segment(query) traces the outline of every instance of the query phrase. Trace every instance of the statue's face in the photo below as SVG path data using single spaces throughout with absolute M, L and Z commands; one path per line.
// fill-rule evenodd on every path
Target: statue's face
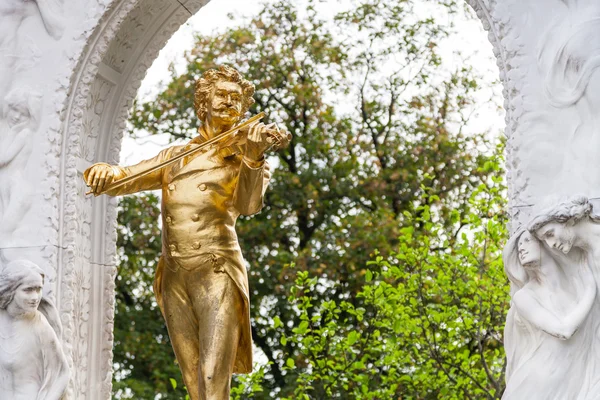
M 9 105 L 7 111 L 6 119 L 11 127 L 13 127 L 21 123 L 26 121 L 29 116 L 27 112 L 23 110 L 21 110 L 17 107 L 13 105 Z
M 571 250 L 574 240 L 574 234 L 571 227 L 564 223 L 550 222 L 537 230 L 536 235 L 538 237 L 545 242 L 550 247 L 562 251 L 565 255 Z
M 520 237 L 518 243 L 518 254 L 519 260 L 523 266 L 532 267 L 539 266 L 541 257 L 541 249 L 539 241 L 535 238 L 533 236 L 529 231 L 525 231 Z
M 224 81 L 218 81 L 215 85 L 210 103 L 208 112 L 213 123 L 224 125 L 233 125 L 242 117 L 243 99 L 243 95 L 242 88 L 236 83 Z
M 15 304 L 17 309 L 24 313 L 30 313 L 36 311 L 40 303 L 42 296 L 43 279 L 41 275 L 37 274 L 32 274 L 26 278 L 20 286 L 16 289 L 13 301 Z

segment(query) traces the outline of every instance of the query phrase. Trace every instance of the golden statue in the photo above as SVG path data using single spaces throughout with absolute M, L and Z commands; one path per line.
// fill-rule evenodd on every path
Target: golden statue
M 273 147 L 280 148 L 288 144 L 292 136 L 274 126 L 256 122 L 262 114 L 240 123 L 241 118 L 253 103 L 254 86 L 231 67 L 224 66 L 216 70 L 207 70 L 196 83 L 194 107 L 202 124 L 198 135 L 186 145 L 169 147 L 155 157 L 133 166 L 123 167 L 100 163 L 95 164 L 85 171 L 84 178 L 92 193 L 116 196 L 147 190 L 162 189 L 162 253 L 155 276 L 154 292 L 168 328 L 170 338 L 191 400 L 229 400 L 231 373 L 249 373 L 252 369 L 252 343 L 249 312 L 249 294 L 247 273 L 235 229 L 235 223 L 238 215 L 251 215 L 260 211 L 270 176 L 269 167 L 264 158 L 265 152 Z

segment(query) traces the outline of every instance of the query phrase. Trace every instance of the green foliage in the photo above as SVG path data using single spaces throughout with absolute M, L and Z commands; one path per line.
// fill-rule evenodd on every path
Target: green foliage
M 453 1 L 420 2 L 416 1 L 350 0 L 340 3 L 339 11 L 330 17 L 320 12 L 319 2 L 308 0 L 299 5 L 287 0 L 265 5 L 259 16 L 221 34 L 198 37 L 195 48 L 188 54 L 185 73 L 175 75 L 154 102 L 135 104 L 131 119 L 134 137 L 167 132 L 174 139 L 194 137 L 198 124 L 193 108 L 193 83 L 205 70 L 225 63 L 233 65 L 258 87 L 252 113 L 266 111 L 266 122 L 276 122 L 294 135 L 290 147 L 269 158 L 275 168 L 263 211 L 255 217 L 239 219 L 237 229 L 249 270 L 253 340 L 269 363 L 255 375 L 237 378 L 233 397 L 262 399 L 283 398 L 346 398 L 360 394 L 366 398 L 387 398 L 386 393 L 402 394 L 403 398 L 449 398 L 461 395 L 452 386 L 477 398 L 499 396 L 502 380 L 497 368 L 502 356 L 498 323 L 504 319 L 504 279 L 497 270 L 497 242 L 502 234 L 497 193 L 501 172 L 496 162 L 498 154 L 486 133 L 466 134 L 463 129 L 474 107 L 473 95 L 480 85 L 469 67 L 445 72 L 437 46 L 453 29 L 445 21 L 461 10 Z M 122 248 L 116 328 L 116 392 L 130 388 L 137 398 L 182 398 L 181 388 L 173 391 L 168 378 L 180 378 L 162 321 L 151 293 L 152 272 L 160 250 L 155 198 L 142 196 L 123 200 L 119 244 Z M 484 285 L 491 285 L 498 298 L 484 297 Z M 482 376 L 483 359 L 490 372 Z M 480 261 L 480 276 L 472 269 Z M 376 257 L 377 261 L 370 269 L 366 265 Z M 477 381 L 484 388 L 476 393 Z M 484 254 L 478 250 L 486 242 Z
M 284 399 L 335 399 L 500 399 L 503 391 L 505 362 L 502 344 L 502 331 L 508 304 L 508 286 L 503 272 L 501 251 L 506 235 L 503 208 L 503 191 L 499 180 L 492 180 L 489 185 L 481 184 L 471 197 L 474 208 L 462 218 L 464 235 L 448 250 L 445 243 L 448 233 L 427 204 L 418 208 L 418 216 L 406 214 L 411 224 L 402 229 L 398 251 L 387 258 L 378 255 L 370 264 L 373 272 L 367 272 L 364 285 L 358 294 L 360 306 L 344 301 L 322 301 L 316 290 L 320 277 L 310 277 L 308 272 L 299 272 L 290 300 L 300 311 L 300 322 L 285 341 L 295 344 L 299 351 L 295 359 L 288 359 L 287 369 L 299 371 L 292 394 Z
M 238 384 L 232 387 L 231 392 L 231 400 L 243 400 L 257 398 L 257 394 L 264 394 L 263 384 L 265 371 L 265 367 L 260 367 L 251 374 L 244 375 L 240 375 L 236 377 Z

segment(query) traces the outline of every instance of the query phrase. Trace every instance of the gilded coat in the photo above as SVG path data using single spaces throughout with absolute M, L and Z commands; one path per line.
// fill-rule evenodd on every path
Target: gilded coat
M 234 225 L 239 215 L 251 215 L 260 211 L 263 205 L 263 197 L 271 177 L 267 162 L 254 162 L 243 157 L 239 148 L 233 147 L 219 150 L 213 146 L 200 154 L 194 155 L 107 193 L 113 196 L 129 194 L 146 190 L 162 189 L 162 255 L 157 268 L 154 285 L 157 301 L 162 311 L 162 272 L 165 267 L 175 272 L 180 268 L 192 270 L 208 259 L 217 271 L 223 270 L 229 275 L 241 292 L 245 307 L 240 319 L 243 325 L 234 368 L 235 373 L 249 373 L 252 369 L 252 342 L 249 311 L 249 293 L 247 273 Z M 115 179 L 120 179 L 147 169 L 188 149 L 190 145 L 204 141 L 200 135 L 186 146 L 173 146 L 162 151 L 155 157 L 130 167 L 112 167 L 115 173 Z

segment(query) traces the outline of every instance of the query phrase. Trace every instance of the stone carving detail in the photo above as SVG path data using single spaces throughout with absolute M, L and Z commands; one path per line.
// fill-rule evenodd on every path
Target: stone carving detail
M 541 398 L 550 400 L 573 399 L 600 399 L 600 359 L 599 340 L 596 333 L 600 327 L 600 298 L 598 294 L 600 279 L 600 217 L 592 214 L 592 206 L 586 197 L 575 197 L 565 202 L 556 204 L 540 213 L 529 223 L 528 230 L 521 230 L 508 241 L 504 254 L 505 270 L 512 284 L 512 300 L 505 330 L 505 345 L 507 356 L 507 386 L 503 399 L 507 400 Z
M 114 87 L 114 84 L 98 75 L 91 87 L 87 100 L 87 111 L 83 121 L 83 128 L 81 157 L 89 162 L 93 162 L 97 157 L 98 138 L 100 134 L 100 126 L 103 113 Z
M 24 260 L 17 260 L 9 263 L 0 270 L 0 399 L 22 399 L 59 400 L 64 393 L 69 379 L 68 363 L 59 340 L 61 333 L 60 322 L 57 311 L 52 303 L 41 295 L 44 282 L 44 272 L 34 263 Z
M 15 69 L 21 69 L 18 62 L 21 58 L 26 65 L 28 60 L 35 57 L 36 48 L 31 40 L 26 41 L 19 32 L 21 26 L 27 18 L 39 16 L 48 35 L 57 40 L 61 38 L 64 28 L 64 24 L 62 12 L 62 0 L 5 0 L 0 5 L 0 94 L 7 93 L 10 89 Z M 34 54 L 19 55 L 20 46 L 30 49 Z M 4 99 L 0 98 L 0 109 Z
M 152 25 L 147 22 L 153 21 L 163 13 L 167 9 L 173 5 L 167 2 L 147 1 L 143 6 L 137 7 L 129 14 L 127 19 L 124 23 L 129 29 L 120 29 L 109 47 L 107 53 L 103 59 L 104 63 L 121 73 L 124 71 L 125 63 L 130 60 L 130 53 L 136 50 L 136 46 L 143 38 L 149 29 L 152 29 Z
M 41 95 L 37 92 L 28 87 L 19 87 L 12 90 L 6 95 L 4 108 L 0 122 L 0 182 L 3 182 L 0 186 L 0 243 L 9 243 L 13 234 L 18 234 L 17 229 L 25 214 L 31 205 L 31 199 L 33 192 L 32 182 L 28 182 L 25 178 L 25 172 L 28 165 L 32 149 L 34 134 L 37 129 L 41 115 Z
M 507 144 L 506 154 L 510 212 L 513 220 L 511 227 L 513 232 L 529 219 L 533 205 L 549 195 L 566 195 L 570 193 L 587 192 L 589 187 L 599 187 L 600 173 L 588 168 L 600 144 L 600 137 L 596 134 L 599 119 L 593 111 L 599 104 L 596 87 L 600 85 L 599 62 L 600 3 L 593 0 L 556 0 L 525 2 L 517 0 L 467 0 L 484 23 L 493 44 L 504 88 Z

